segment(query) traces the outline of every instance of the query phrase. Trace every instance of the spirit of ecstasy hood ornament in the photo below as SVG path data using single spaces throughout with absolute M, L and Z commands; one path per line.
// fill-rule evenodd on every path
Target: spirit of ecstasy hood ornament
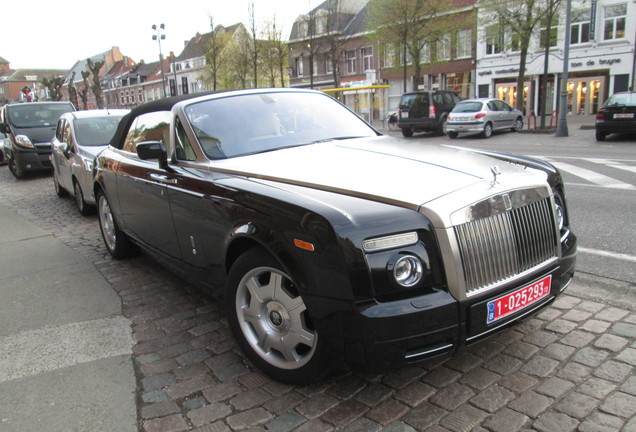
M 493 179 L 490 184 L 491 184 L 492 187 L 496 186 L 499 183 L 498 178 L 501 174 L 501 172 L 498 166 L 496 165 L 494 165 L 490 167 L 491 172 L 493 175 Z

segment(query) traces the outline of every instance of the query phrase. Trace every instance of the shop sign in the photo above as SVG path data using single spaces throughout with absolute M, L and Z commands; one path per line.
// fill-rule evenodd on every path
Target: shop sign
M 610 66 L 614 64 L 618 64 L 622 62 L 620 58 L 612 58 L 610 59 L 599 59 L 598 62 L 599 65 L 605 65 Z M 592 67 L 596 65 L 596 62 L 593 60 L 589 60 L 586 62 L 571 62 L 570 65 L 573 68 L 586 66 L 588 67 Z

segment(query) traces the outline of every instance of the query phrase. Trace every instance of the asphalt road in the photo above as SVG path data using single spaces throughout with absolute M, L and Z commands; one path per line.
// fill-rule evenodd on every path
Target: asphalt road
M 462 135 L 457 139 L 423 133 L 405 139 L 417 144 L 437 143 L 483 149 L 519 155 L 534 156 L 552 163 L 561 170 L 566 184 L 566 194 L 572 226 L 579 239 L 579 255 L 577 265 L 577 272 L 611 279 L 620 284 L 636 284 L 636 224 L 633 219 L 636 208 L 636 136 L 610 135 L 604 143 L 596 142 L 593 128 L 594 118 L 590 116 L 577 117 L 568 120 L 568 137 L 557 137 L 553 134 L 500 132 L 488 139 L 482 139 L 474 135 Z M 390 135 L 401 137 L 400 131 L 387 131 Z

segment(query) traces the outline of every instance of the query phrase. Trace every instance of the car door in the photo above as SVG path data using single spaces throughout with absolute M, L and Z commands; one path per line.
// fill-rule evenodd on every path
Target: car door
M 167 110 L 142 114 L 136 118 L 129 129 L 123 147 L 119 152 L 123 157 L 118 167 L 117 174 L 117 186 L 120 211 L 126 230 L 132 234 L 136 239 L 151 248 L 171 257 L 180 258 L 181 254 L 176 235 L 169 203 L 167 188 L 171 181 L 171 174 L 166 169 L 159 166 L 158 160 L 143 160 L 136 154 L 136 145 L 141 142 L 152 141 L 168 142 L 171 113 Z
M 183 261 L 190 265 L 191 271 L 205 273 L 206 279 L 221 272 L 209 271 L 211 267 L 221 266 L 223 261 L 224 234 L 232 229 L 219 211 L 222 205 L 230 201 L 227 197 L 229 191 L 216 183 L 220 175 L 208 170 L 209 163 L 196 144 L 196 140 L 189 138 L 181 121 L 177 118 L 175 122 L 175 135 L 172 141 L 176 145 L 170 163 L 172 183 L 168 187 L 168 194 L 175 227 Z M 213 286 L 218 285 L 221 281 L 209 280 L 209 284 Z
M 500 114 L 500 121 L 498 127 L 499 129 L 503 129 L 512 128 L 514 125 L 515 118 L 514 113 L 512 107 L 505 102 L 500 100 L 494 100 L 495 103 Z
M 65 189 L 70 191 L 72 190 L 71 169 L 71 162 L 69 159 L 69 155 L 74 147 L 73 137 L 71 124 L 66 118 L 62 118 L 58 122 L 55 135 L 53 149 L 53 163 L 55 164 L 54 168 L 56 171 L 59 184 Z

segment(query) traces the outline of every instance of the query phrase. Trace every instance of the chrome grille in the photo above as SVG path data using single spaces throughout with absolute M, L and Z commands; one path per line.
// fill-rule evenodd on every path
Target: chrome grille
M 528 205 L 458 225 L 454 228 L 461 256 L 466 284 L 466 295 L 485 290 L 558 256 L 558 237 L 550 198 L 545 198 Z

